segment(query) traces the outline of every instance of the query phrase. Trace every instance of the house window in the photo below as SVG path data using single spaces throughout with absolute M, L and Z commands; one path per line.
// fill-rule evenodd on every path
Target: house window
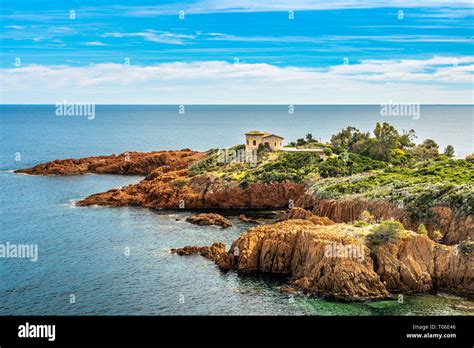
M 274 145 L 275 146 L 278 144 L 275 142 Z
M 246 143 L 248 144 L 246 145 L 249 145 L 249 141 L 248 138 Z
M 253 140 L 253 144 L 255 147 L 256 143 L 256 140 Z

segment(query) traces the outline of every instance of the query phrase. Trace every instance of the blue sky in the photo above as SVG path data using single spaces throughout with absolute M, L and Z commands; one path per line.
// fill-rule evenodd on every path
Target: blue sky
M 472 87 L 474 66 L 474 10 L 469 1 L 404 1 L 363 0 L 359 1 L 230 1 L 226 0 L 166 1 L 2 1 L 0 32 L 1 45 L 0 70 L 2 75 L 1 98 L 2 103 L 53 103 L 66 99 L 70 101 L 104 103 L 206 104 L 353 104 L 398 102 L 435 103 L 473 103 Z M 184 19 L 178 16 L 184 10 Z

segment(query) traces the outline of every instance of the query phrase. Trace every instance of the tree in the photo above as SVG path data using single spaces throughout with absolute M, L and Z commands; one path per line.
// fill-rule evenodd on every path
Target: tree
M 439 146 L 434 140 L 430 139 L 425 139 L 422 144 L 417 145 L 413 151 L 415 155 L 419 156 L 424 159 L 429 159 L 438 156 L 439 154 L 438 150 Z
M 454 152 L 454 147 L 451 145 L 447 145 L 444 150 L 444 155 L 445 155 L 450 158 L 454 156 L 455 150 Z
M 361 132 L 360 130 L 354 127 L 349 126 L 345 128 L 340 132 L 336 134 L 331 137 L 331 144 L 333 149 L 336 153 L 340 153 L 346 151 L 354 152 L 362 154 L 366 151 L 367 147 L 367 142 L 369 138 L 370 134 Z
M 399 141 L 400 143 L 403 148 L 411 148 L 415 146 L 415 144 L 413 141 L 417 138 L 415 134 L 415 130 L 412 129 L 408 131 L 404 130 L 403 129 L 403 134 L 399 137 Z
M 314 141 L 313 136 L 311 133 L 308 133 L 306 136 L 307 143 L 308 142 L 312 142 Z
M 391 125 L 385 122 L 381 124 L 377 122 L 374 132 L 375 139 L 374 140 L 369 148 L 369 154 L 372 158 L 388 162 L 392 157 L 394 149 L 401 147 L 398 131 Z
M 296 145 L 298 146 L 302 146 L 306 145 L 306 141 L 302 138 L 298 138 L 300 139 L 297 139 Z

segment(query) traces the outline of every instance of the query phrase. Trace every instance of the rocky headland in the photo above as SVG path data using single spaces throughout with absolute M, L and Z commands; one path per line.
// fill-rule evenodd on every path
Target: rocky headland
M 138 206 L 154 209 L 209 210 L 218 212 L 230 209 L 255 210 L 289 209 L 282 215 L 277 223 L 251 228 L 235 241 L 227 253 L 222 243 L 206 246 L 189 246 L 171 251 L 180 255 L 200 254 L 214 261 L 223 270 L 281 274 L 289 278 L 288 288 L 320 296 L 344 300 L 382 299 L 396 293 L 425 292 L 441 290 L 473 294 L 472 252 L 474 241 L 474 156 L 464 159 L 453 159 L 439 152 L 430 139 L 416 147 L 406 135 L 401 135 L 385 123 L 376 127 L 379 131 L 383 128 L 393 141 L 393 148 L 387 148 L 382 138 L 373 138 L 350 127 L 331 138 L 331 144 L 319 144 L 311 137 L 297 141 L 305 146 L 319 146 L 325 155 L 312 152 L 294 152 L 259 150 L 257 162 L 250 163 L 221 155 L 243 150 L 243 144 L 229 149 L 198 152 L 187 149 L 177 151 L 133 152 L 117 155 L 58 160 L 15 172 L 35 175 L 73 175 L 89 173 L 145 176 L 140 182 L 89 196 L 76 203 L 80 206 Z M 232 223 L 220 215 L 200 214 L 187 220 L 191 223 L 229 227 Z M 250 223 L 259 223 L 242 214 L 240 220 Z M 354 138 L 360 140 L 351 145 Z
M 290 219 L 279 223 L 251 228 L 232 243 L 229 251 L 210 257 L 222 270 L 235 270 L 241 273 L 260 272 L 288 276 L 291 287 L 305 293 L 340 300 L 362 300 L 387 298 L 396 293 L 428 292 L 440 290 L 473 295 L 474 291 L 474 274 L 472 253 L 464 253 L 455 246 L 447 246 L 435 243 L 425 235 L 421 235 L 411 231 L 404 231 L 404 235 L 388 242 L 373 244 L 369 237 L 376 225 L 357 227 L 347 224 L 318 225 L 310 220 Z M 186 247 L 187 251 L 193 247 Z M 195 252 L 200 253 L 200 248 Z

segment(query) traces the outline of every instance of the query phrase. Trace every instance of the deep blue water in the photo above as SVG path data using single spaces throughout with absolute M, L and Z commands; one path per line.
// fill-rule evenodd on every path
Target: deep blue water
M 469 314 L 462 306 L 472 306 L 472 302 L 452 296 L 415 295 L 406 297 L 403 305 L 393 300 L 351 304 L 332 302 L 314 298 L 296 297 L 293 301 L 277 290 L 283 280 L 264 276 L 240 276 L 233 272 L 221 273 L 213 263 L 199 256 L 181 257 L 169 254 L 169 248 L 190 245 L 209 245 L 216 241 L 231 243 L 247 227 L 231 216 L 234 227 L 224 230 L 213 227 L 200 227 L 183 222 L 188 212 L 157 212 L 140 208 L 104 208 L 76 207 L 73 201 L 91 194 L 139 181 L 141 177 L 126 177 L 107 175 L 90 175 L 67 177 L 41 177 L 13 174 L 11 170 L 55 159 L 132 151 L 189 148 L 203 150 L 214 147 L 223 147 L 242 142 L 242 132 L 253 129 L 272 131 L 291 140 L 311 132 L 317 138 L 328 139 L 330 134 L 349 124 L 369 130 L 377 120 L 385 120 L 378 115 L 378 106 L 343 107 L 337 106 L 297 107 L 294 115 L 288 115 L 286 106 L 230 107 L 189 106 L 184 115 L 179 115 L 177 107 L 123 106 L 98 106 L 94 120 L 78 117 L 55 117 L 53 106 L 0 106 L 0 243 L 38 244 L 39 258 L 37 262 L 21 259 L 0 258 L 0 314 L 15 315 L 78 314 L 162 315 L 175 314 L 363 315 L 382 314 L 418 315 Z M 472 152 L 472 107 L 462 106 L 446 107 L 425 106 L 419 120 L 391 119 L 392 123 L 400 127 L 415 128 L 418 134 L 435 139 L 443 146 L 450 142 L 462 155 Z M 69 303 L 72 293 L 77 303 Z

